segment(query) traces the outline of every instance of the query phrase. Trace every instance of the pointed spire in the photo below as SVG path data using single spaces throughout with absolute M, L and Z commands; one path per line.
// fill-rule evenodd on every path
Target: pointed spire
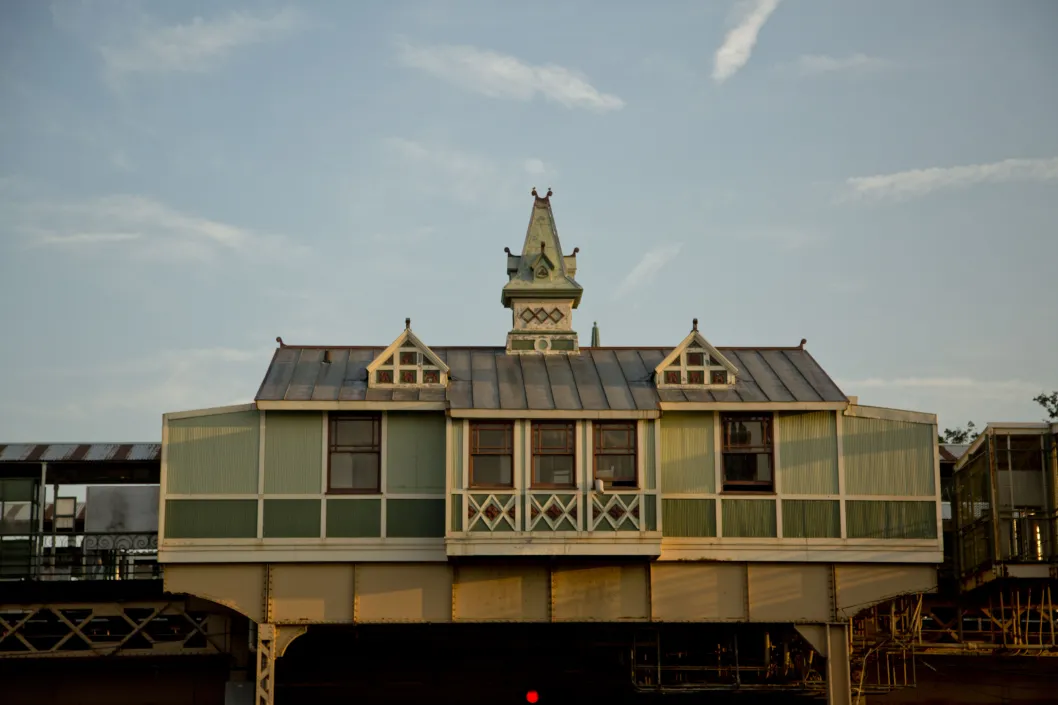
M 600 333 L 597 321 L 593 323 L 591 339 L 591 347 L 601 347 L 600 337 Z
M 563 298 L 572 299 L 574 308 L 579 305 L 582 289 L 574 279 L 576 250 L 571 257 L 564 256 L 554 219 L 550 201 L 553 191 L 549 188 L 545 196 L 541 197 L 534 186 L 531 193 L 535 198 L 520 257 L 514 257 L 508 250 L 508 269 L 509 281 L 503 291 L 502 300 L 503 306 L 510 307 L 512 298 L 531 297 Z

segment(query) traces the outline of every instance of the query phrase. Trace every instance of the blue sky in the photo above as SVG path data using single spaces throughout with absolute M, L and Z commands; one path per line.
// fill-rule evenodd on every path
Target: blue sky
M 389 344 L 408 317 L 426 344 L 502 345 L 511 319 L 499 302 L 507 247 L 520 248 L 531 206 L 530 187 L 554 187 L 553 205 L 564 248 L 580 247 L 578 278 L 586 291 L 574 321 L 584 339 L 597 319 L 607 345 L 676 345 L 695 318 L 714 345 L 796 345 L 800 339 L 847 393 L 867 403 L 939 413 L 941 425 L 1042 418 L 1033 395 L 1058 387 L 1055 263 L 1058 259 L 1057 7 L 1053 2 L 775 0 L 647 3 L 618 1 L 504 2 L 21 2 L 0 3 L 0 441 L 157 440 L 163 412 L 252 400 L 280 334 L 290 344 Z

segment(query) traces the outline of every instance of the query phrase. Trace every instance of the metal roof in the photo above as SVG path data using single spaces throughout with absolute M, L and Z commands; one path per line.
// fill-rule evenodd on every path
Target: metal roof
M 44 462 L 53 463 L 72 462 L 81 463 L 104 462 L 160 462 L 161 445 L 157 443 L 123 444 L 107 443 L 83 444 L 69 443 L 55 444 L 0 444 L 0 462 Z
M 320 347 L 284 345 L 276 350 L 255 401 L 447 401 L 452 409 L 557 410 L 656 410 L 660 402 L 845 402 L 847 398 L 808 352 L 802 348 L 717 348 L 739 370 L 733 390 L 656 389 L 652 372 L 673 348 L 626 348 L 604 347 L 582 348 L 579 355 L 509 355 L 504 348 L 434 347 L 430 348 L 451 368 L 448 388 L 368 388 L 366 366 L 385 350 L 381 347 Z
M 941 459 L 950 462 L 958 461 L 966 452 L 969 448 L 971 444 L 940 444 Z

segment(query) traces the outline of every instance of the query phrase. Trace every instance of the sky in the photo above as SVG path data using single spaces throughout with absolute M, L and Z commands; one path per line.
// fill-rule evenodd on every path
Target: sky
M 406 316 L 427 345 L 503 345 L 511 314 L 500 305 L 507 247 L 520 249 L 532 204 L 530 188 L 553 188 L 552 204 L 564 249 L 580 248 L 577 277 L 585 292 L 573 322 L 585 343 L 596 320 L 605 345 L 676 346 L 698 317 L 702 334 L 716 346 L 796 346 L 800 340 L 843 389 L 862 403 L 937 413 L 941 427 L 992 421 L 1039 421 L 1044 413 L 1031 397 L 1058 388 L 1055 264 L 1058 260 L 1058 42 L 1058 4 L 1049 1 L 899 0 L 864 4 L 836 0 L 605 0 L 322 2 L 55 2 L 6 0 L 0 11 L 0 442 L 157 441 L 163 413 L 252 401 L 280 336 L 289 344 L 386 345 L 400 334 Z

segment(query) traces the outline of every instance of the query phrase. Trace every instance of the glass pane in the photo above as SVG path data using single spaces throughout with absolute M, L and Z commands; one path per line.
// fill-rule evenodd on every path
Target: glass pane
M 700 366 L 704 365 L 704 357 L 703 353 L 699 352 L 689 352 L 686 357 L 687 361 L 687 365 L 692 366 Z
M 759 420 L 728 420 L 727 425 L 727 445 L 734 447 L 760 447 L 766 445 L 763 422 Z
M 477 429 L 476 438 L 478 449 L 497 449 L 504 450 L 510 447 L 510 443 L 511 427 L 486 427 Z
M 609 428 L 601 427 L 599 431 L 599 448 L 604 449 L 628 449 L 634 446 L 632 434 L 632 430 L 627 427 Z
M 771 482 L 771 470 L 770 455 L 765 453 L 735 453 L 733 454 L 725 454 L 724 460 L 725 482 Z
M 410 384 L 415 384 L 417 381 L 417 370 L 414 369 L 410 370 L 401 370 L 400 379 L 401 383 Z
M 403 367 L 403 365 L 418 365 L 418 352 L 401 352 L 399 356 L 400 363 Z
M 534 485 L 573 485 L 574 461 L 573 456 L 565 455 L 545 455 L 535 457 L 535 468 Z
M 393 375 L 392 370 L 378 370 L 376 374 L 376 383 L 389 384 L 393 382 Z
M 507 455 L 477 455 L 472 457 L 472 479 L 474 485 L 512 486 L 512 457 Z
M 424 370 L 423 375 L 423 380 L 425 384 L 434 384 L 439 383 L 439 374 L 440 374 L 438 370 Z
M 352 489 L 373 490 L 379 488 L 379 455 L 374 453 L 357 453 L 351 454 L 352 462 Z
M 681 384 L 681 375 L 679 371 L 665 371 L 665 384 Z
M 635 455 L 596 455 L 596 477 L 610 483 L 635 484 L 636 478 Z
M 704 371 L 700 370 L 692 370 L 688 372 L 688 384 L 704 384 Z
M 352 487 L 352 470 L 353 464 L 351 454 L 345 453 L 332 453 L 330 461 L 330 487 L 336 489 L 348 489 Z
M 711 374 L 711 384 L 727 384 L 727 371 L 713 371 Z
M 331 441 L 335 446 L 375 447 L 377 442 L 375 435 L 376 420 L 371 418 L 343 418 L 334 420 L 334 436 Z
M 537 438 L 538 448 L 545 450 L 553 450 L 566 451 L 570 446 L 569 440 L 570 434 L 570 429 L 564 427 L 545 427 L 538 430 Z

